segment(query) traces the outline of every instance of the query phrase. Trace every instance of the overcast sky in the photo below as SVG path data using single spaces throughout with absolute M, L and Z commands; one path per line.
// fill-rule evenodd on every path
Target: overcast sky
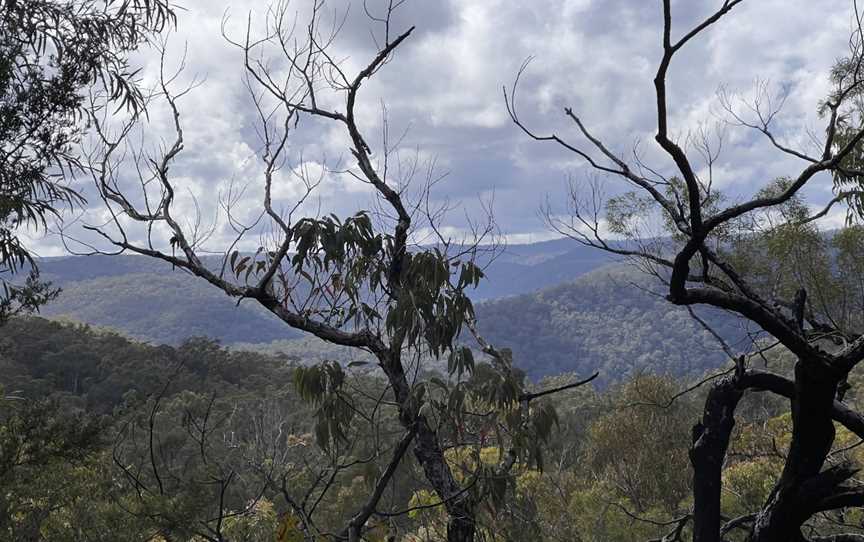
M 464 213 L 478 215 L 479 200 L 494 197 L 494 211 L 501 229 L 516 243 L 550 238 L 537 210 L 548 196 L 555 205 L 563 201 L 567 176 L 583 177 L 587 171 L 579 158 L 556 146 L 531 141 L 509 121 L 502 96 L 502 85 L 510 85 L 524 59 L 533 57 L 521 84 L 518 107 L 523 119 L 540 133 L 554 132 L 581 143 L 575 128 L 562 113 L 569 106 L 617 153 L 629 156 L 636 143 L 652 168 L 671 174 L 672 163 L 656 150 L 653 78 L 661 53 L 660 0 L 406 0 L 395 22 L 396 32 L 416 24 L 416 30 L 374 80 L 360 92 L 360 126 L 375 149 L 381 135 L 381 103 L 386 103 L 391 134 L 407 133 L 402 145 L 407 149 L 419 148 L 424 158 L 436 158 L 438 170 L 449 175 L 435 187 L 434 196 L 460 205 L 448 221 L 454 229 L 464 226 Z M 766 80 L 773 95 L 786 88 L 789 96 L 776 127 L 783 142 L 807 148 L 810 133 L 824 133 L 815 109 L 828 90 L 827 73 L 835 59 L 845 54 L 851 26 L 851 3 L 847 0 L 748 0 L 676 56 L 669 78 L 670 129 L 681 138 L 702 125 L 713 125 L 721 115 L 716 94 L 721 84 L 731 92 L 752 93 L 758 79 Z M 240 38 L 250 12 L 253 30 L 263 22 L 263 1 L 186 0 L 168 44 L 169 61 L 188 47 L 186 81 L 195 76 L 204 81 L 181 101 L 187 148 L 172 169 L 181 195 L 178 212 L 192 209 L 189 194 L 196 196 L 205 215 L 216 210 L 216 194 L 224 193 L 230 180 L 248 187 L 237 208 L 251 217 L 260 208 L 261 180 L 254 110 L 242 82 L 242 56 L 223 39 L 219 26 L 226 15 L 228 33 Z M 730 128 L 714 175 L 715 184 L 734 197 L 747 195 L 773 177 L 796 174 L 803 164 L 771 150 L 762 137 L 746 129 Z M 347 141 L 337 125 L 301 121 L 290 142 L 290 167 L 332 165 L 340 158 L 350 166 Z M 350 72 L 369 60 L 381 28 L 365 18 L 360 0 L 353 5 L 334 47 Z M 369 206 L 371 192 L 348 176 L 326 175 L 313 205 L 345 214 Z M 680 0 L 673 3 L 675 30 L 678 35 L 719 7 L 721 0 Z M 286 208 L 299 192 L 287 174 L 275 192 L 279 205 Z M 814 205 L 830 197 L 830 180 L 824 178 L 806 194 Z M 168 119 L 155 110 L 147 135 L 168 134 Z M 58 241 L 49 237 L 34 243 L 42 255 L 58 254 Z M 145 78 L 153 78 L 156 55 L 149 53 L 138 59 L 145 64 Z M 210 247 L 222 249 L 230 231 L 218 229 Z M 328 8 L 341 14 L 348 4 L 343 0 L 332 0 Z M 311 0 L 292 0 L 300 18 Z M 380 7 L 387 0 L 369 0 L 370 8 Z

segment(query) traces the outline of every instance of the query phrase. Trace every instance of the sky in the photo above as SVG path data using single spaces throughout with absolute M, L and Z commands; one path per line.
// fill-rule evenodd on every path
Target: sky
M 661 55 L 661 8 L 659 0 L 406 0 L 393 21 L 393 33 L 417 26 L 386 66 L 361 90 L 357 107 L 360 128 L 380 158 L 384 109 L 391 142 L 402 136 L 403 161 L 435 162 L 437 182 L 430 197 L 433 204 L 453 207 L 442 225 L 455 235 L 465 230 L 467 217 L 481 219 L 490 203 L 501 232 L 513 243 L 537 241 L 554 237 L 539 215 L 543 202 L 550 201 L 554 212 L 565 212 L 567 178 L 588 178 L 590 171 L 579 157 L 553 144 L 533 141 L 510 122 L 501 89 L 511 85 L 522 64 L 530 57 L 516 97 L 521 119 L 539 134 L 555 133 L 587 149 L 575 126 L 563 113 L 569 106 L 614 153 L 631 158 L 635 146 L 651 168 L 671 175 L 675 167 L 652 140 L 657 127 L 652 80 Z M 723 124 L 729 117 L 719 106 L 718 88 L 732 95 L 751 96 L 761 80 L 772 97 L 789 94 L 775 126 L 782 142 L 809 150 L 812 135 L 825 133 L 816 108 L 829 89 L 827 74 L 833 62 L 847 51 L 853 11 L 849 0 L 746 0 L 716 25 L 693 41 L 674 59 L 668 80 L 671 133 L 681 141 L 701 127 L 724 126 L 723 151 L 713 169 L 714 185 L 733 198 L 747 197 L 771 179 L 800 172 L 804 163 L 773 150 L 763 136 L 749 129 Z M 263 177 L 255 109 L 243 81 L 243 56 L 221 34 L 241 40 L 248 21 L 253 34 L 262 31 L 266 5 L 263 1 L 183 0 L 176 29 L 167 40 L 167 65 L 176 65 L 185 50 L 185 69 L 174 85 L 178 90 L 194 79 L 200 83 L 179 101 L 186 145 L 171 169 L 177 195 L 175 216 L 191 216 L 198 205 L 204 223 L 217 222 L 206 249 L 225 250 L 233 234 L 218 203 L 231 189 L 236 197 L 234 212 L 240 222 L 251 222 L 261 209 Z M 374 198 L 368 186 L 333 170 L 353 167 L 346 137 L 338 124 L 302 118 L 289 137 L 286 165 L 274 181 L 275 206 L 288 210 L 303 192 L 292 171 L 320 172 L 322 183 L 300 211 L 307 214 L 333 211 L 343 216 L 371 206 Z M 332 51 L 353 74 L 368 62 L 384 29 L 365 16 L 362 1 L 330 0 L 327 14 L 347 15 Z M 680 35 L 718 8 L 722 0 L 673 0 L 673 34 Z M 149 149 L 172 137 L 170 116 L 156 105 L 141 132 Z M 91 206 L 66 228 L 74 238 L 94 240 L 79 224 L 105 221 L 107 214 L 91 195 Z M 159 65 L 157 53 L 145 50 L 132 59 L 143 66 L 143 84 L 153 84 Z M 59 239 L 51 235 L 30 240 L 37 253 L 46 256 L 64 253 Z M 813 184 L 805 196 L 814 207 L 832 197 L 828 178 Z M 292 0 L 288 12 L 304 26 L 310 0 Z M 611 194 L 627 188 L 614 179 L 601 179 Z M 367 0 L 370 11 L 380 12 L 387 0 Z M 267 59 L 278 73 L 281 59 L 275 50 Z M 842 215 L 832 214 L 826 224 L 842 222 Z M 705 172 L 697 154 L 691 152 L 698 170 Z M 339 96 L 330 96 L 327 103 L 338 105 Z

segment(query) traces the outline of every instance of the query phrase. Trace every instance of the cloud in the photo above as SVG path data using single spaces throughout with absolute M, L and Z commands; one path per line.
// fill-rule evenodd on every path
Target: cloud
M 424 160 L 435 158 L 447 177 L 437 185 L 433 198 L 460 203 L 446 227 L 463 232 L 466 213 L 483 213 L 479 201 L 495 192 L 495 220 L 511 239 L 546 238 L 549 234 L 536 212 L 548 194 L 553 201 L 563 200 L 567 175 L 585 175 L 584 161 L 560 148 L 531 140 L 510 122 L 503 102 L 502 86 L 511 84 L 524 59 L 533 56 L 517 95 L 520 117 L 540 134 L 556 133 L 582 147 L 586 143 L 562 109 L 570 106 L 612 151 L 629 159 L 637 141 L 643 158 L 660 172 L 674 174 L 674 165 L 652 141 L 657 122 L 652 78 L 662 53 L 660 2 L 621 0 L 536 0 L 528 3 L 503 0 L 410 0 L 399 10 L 394 32 L 415 24 L 417 28 L 393 58 L 361 91 L 358 118 L 367 139 L 381 159 L 382 103 L 386 105 L 391 140 L 404 132 L 406 156 L 421 148 Z M 820 133 L 817 103 L 827 93 L 827 72 L 846 47 L 851 23 L 848 1 L 768 0 L 743 4 L 680 52 L 669 71 L 669 129 L 682 140 L 700 125 L 717 121 L 717 90 L 720 85 L 746 94 L 757 79 L 768 80 L 771 89 L 788 88 L 789 96 L 777 125 L 781 139 L 797 146 L 809 143 L 808 131 Z M 195 211 L 194 196 L 203 215 L 214 216 L 230 187 L 247 187 L 235 205 L 240 217 L 250 221 L 260 212 L 263 189 L 262 143 L 256 132 L 257 114 L 244 86 L 241 55 L 220 35 L 224 16 L 229 15 L 225 28 L 230 36 L 242 36 L 250 9 L 253 30 L 261 28 L 261 2 L 185 1 L 177 33 L 169 39 L 169 64 L 176 64 L 186 43 L 186 83 L 196 76 L 204 81 L 181 101 L 186 144 L 172 171 L 178 180 L 178 213 L 189 214 Z M 335 172 L 353 167 L 346 133 L 337 123 L 303 120 L 289 142 L 289 158 L 273 191 L 279 207 L 287 210 L 304 191 L 292 172 L 306 166 L 324 174 L 317 194 L 303 210 L 313 214 L 327 209 L 346 214 L 372 205 L 372 192 L 348 175 Z M 745 129 L 730 128 L 714 173 L 716 184 L 733 197 L 746 196 L 772 177 L 797 173 L 803 163 L 775 151 L 765 139 Z M 360 2 L 351 4 L 333 54 L 354 72 L 366 63 L 382 30 L 366 19 Z M 679 1 L 673 2 L 676 37 L 707 16 L 720 3 Z M 172 138 L 170 114 L 155 108 L 146 131 L 151 146 Z M 154 53 L 142 53 L 146 79 L 153 82 L 159 60 Z M 223 248 L 233 232 L 223 224 L 210 241 L 213 249 Z M 815 205 L 831 197 L 823 183 L 806 192 Z M 349 3 L 339 0 L 328 5 L 339 21 Z M 291 5 L 302 17 L 308 3 L 297 0 Z M 343 96 L 330 95 L 327 102 L 338 106 Z M 694 159 L 696 169 L 706 175 L 705 164 Z M 372 9 L 382 9 L 383 2 L 370 1 Z

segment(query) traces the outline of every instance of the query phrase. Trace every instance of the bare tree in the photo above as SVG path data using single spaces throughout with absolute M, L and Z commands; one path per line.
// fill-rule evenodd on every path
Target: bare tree
M 515 94 L 519 79 L 504 95 L 512 121 L 534 140 L 552 143 L 582 158 L 599 176 L 588 193 L 576 185 L 569 219 L 560 219 L 550 208 L 545 215 L 554 229 L 590 246 L 627 257 L 666 283 L 668 301 L 679 306 L 707 305 L 733 312 L 758 325 L 798 358 L 792 379 L 748 367 L 743 356 L 737 360 L 735 371 L 712 384 L 701 422 L 694 426 L 690 457 L 694 472 L 693 539 L 699 542 L 722 541 L 734 529 L 745 529 L 751 542 L 806 541 L 804 525 L 818 513 L 864 504 L 864 488 L 854 478 L 855 470 L 846 464 L 825 462 L 835 441 L 835 421 L 864 438 L 864 417 L 843 403 L 847 376 L 864 358 L 864 338 L 859 330 L 833 312 L 838 306 L 823 302 L 818 281 L 804 280 L 809 271 L 802 261 L 818 257 L 815 253 L 799 259 L 793 271 L 753 266 L 769 258 L 759 237 L 781 231 L 797 235 L 791 247 L 803 239 L 806 228 L 840 202 L 849 205 L 851 219 L 860 217 L 862 174 L 860 162 L 864 123 L 860 101 L 864 39 L 857 4 L 849 53 L 831 72 L 833 90 L 820 107 L 826 122 L 823 136 L 813 138 L 813 149 L 797 150 L 786 144 L 774 128 L 785 97 L 772 98 L 763 85 L 741 113 L 725 93 L 720 95 L 732 126 L 752 129 L 764 135 L 774 150 L 803 164 L 794 174 L 769 184 L 749 200 L 729 204 L 713 186 L 712 172 L 723 141 L 704 129 L 679 140 L 672 133 L 666 74 L 679 52 L 745 0 L 724 0 L 716 11 L 677 38 L 673 29 L 672 0 L 662 0 L 662 54 L 654 81 L 656 97 L 656 143 L 671 162 L 665 165 L 647 165 L 637 150 L 629 159 L 596 137 L 575 110 L 566 107 L 563 114 L 572 122 L 576 136 L 572 139 L 556 134 L 543 134 L 526 125 L 517 113 Z M 793 424 L 792 437 L 783 469 L 766 503 L 751 515 L 730 520 L 721 514 L 721 475 L 733 428 L 736 405 L 745 393 L 767 391 L 790 399 Z M 836 196 L 823 211 L 811 214 L 799 197 L 805 187 L 833 179 Z M 632 191 L 606 201 L 601 185 L 615 179 L 623 181 Z M 688 516 L 679 521 L 666 539 L 679 540 Z M 811 540 L 858 540 L 853 534 Z M 609 231 L 630 239 L 625 243 L 609 240 Z M 798 289 L 780 287 L 791 276 Z M 645 234 L 659 225 L 663 238 Z
M 507 489 L 504 481 L 516 461 L 535 461 L 555 421 L 552 410 L 532 406 L 545 392 L 528 392 L 520 372 L 513 370 L 509 352 L 499 352 L 481 340 L 480 347 L 491 359 L 488 371 L 476 372 L 473 351 L 459 342 L 461 329 L 475 330 L 473 308 L 467 292 L 481 281 L 483 241 L 496 233 L 493 219 L 472 224 L 468 242 L 456 242 L 442 235 L 441 220 L 447 205 L 434 205 L 428 193 L 439 177 L 414 154 L 406 157 L 385 127 L 376 152 L 360 125 L 357 112 L 361 87 L 386 66 L 414 28 L 395 33 L 392 13 L 404 2 L 388 1 L 380 12 L 365 5 L 367 15 L 376 27 L 374 53 L 361 69 L 351 74 L 333 47 L 345 19 L 337 15 L 329 26 L 324 24 L 325 2 L 313 0 L 306 26 L 290 18 L 287 1 L 269 8 L 263 35 L 253 34 L 251 20 L 242 39 L 226 37 L 243 54 L 245 81 L 257 116 L 263 193 L 260 210 L 250 222 L 237 213 L 237 201 L 247 186 L 233 186 L 220 199 L 220 209 L 237 237 L 218 251 L 222 261 L 214 267 L 204 257 L 214 230 L 203 225 L 200 216 L 177 216 L 174 211 L 179 184 L 171 174 L 172 165 L 181 162 L 185 143 L 180 103 L 193 87 L 174 91 L 178 75 L 166 73 L 164 49 L 159 82 L 148 104 L 163 103 L 173 120 L 173 140 L 150 153 L 133 137 L 145 119 L 137 114 L 116 127 L 96 113 L 91 118 L 96 138 L 87 168 L 110 219 L 105 223 L 84 226 L 99 238 L 101 246 L 89 242 L 89 252 L 114 253 L 128 252 L 159 259 L 202 279 L 241 302 L 256 302 L 288 325 L 331 343 L 367 352 L 386 378 L 387 388 L 365 411 L 356 407 L 344 368 L 332 362 L 296 371 L 296 384 L 302 395 L 317 407 L 317 438 L 323 448 L 345 447 L 352 418 L 376 422 L 376 409 L 395 408 L 402 434 L 375 447 L 372 460 L 386 459 L 371 493 L 341 530 L 315 524 L 315 507 L 347 464 L 334 460 L 299 502 L 289 487 L 282 492 L 301 520 L 306 537 L 360 540 L 370 517 L 391 517 L 407 511 L 382 509 L 382 497 L 410 448 L 448 518 L 447 540 L 474 540 L 477 504 Z M 348 138 L 352 165 L 332 166 L 318 176 L 289 157 L 291 134 L 304 123 L 329 123 Z M 347 175 L 370 186 L 379 202 L 373 213 L 361 210 L 346 219 L 333 216 L 298 217 L 327 173 Z M 490 469 L 480 465 L 460 482 L 444 455 L 448 448 L 478 449 L 491 443 L 502 448 L 500 465 Z M 274 193 L 279 186 L 294 182 L 302 194 L 290 209 L 279 209 Z M 450 380 L 425 377 L 426 361 L 447 358 Z M 408 202 L 412 178 L 426 175 L 413 203 Z M 431 236 L 433 247 L 419 245 L 421 227 Z M 262 240 L 259 249 L 241 252 L 256 235 Z

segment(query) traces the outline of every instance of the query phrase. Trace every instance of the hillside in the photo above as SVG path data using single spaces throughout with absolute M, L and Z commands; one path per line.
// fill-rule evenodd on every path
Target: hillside
M 324 528 L 335 530 L 352 518 L 357 505 L 368 498 L 371 477 L 384 470 L 400 431 L 393 429 L 396 414 L 382 378 L 370 378 L 357 369 L 347 371 L 352 409 L 363 415 L 346 416 L 346 444 L 334 452 L 319 446 L 321 410 L 302 398 L 296 387 L 297 359 L 228 350 L 206 340 L 190 340 L 178 347 L 146 345 L 109 332 L 30 317 L 14 319 L 0 331 L 0 406 L 0 429 L 0 453 L 5 453 L 3 484 L 7 522 L 0 525 L 1 540 L 149 540 L 154 532 L 180 532 L 169 539 L 186 542 L 204 538 L 188 535 L 187 525 L 213 525 L 220 520 L 214 510 L 242 510 L 250 501 L 262 504 L 232 518 L 225 540 L 269 542 L 295 527 L 290 506 L 328 475 L 327 487 L 316 494 L 316 521 Z M 588 540 L 580 532 L 611 542 L 655 538 L 663 534 L 658 526 L 635 525 L 608 502 L 647 502 L 657 514 L 671 515 L 687 497 L 689 427 L 698 414 L 699 398 L 688 395 L 667 409 L 639 406 L 622 410 L 608 407 L 637 399 L 664 398 L 679 388 L 672 380 L 645 376 L 600 394 L 588 386 L 549 396 L 541 404 L 560 415 L 543 448 L 555 467 L 545 470 L 520 465 L 506 496 L 510 512 L 495 516 L 484 506 L 484 526 L 494 523 L 509 533 L 506 540 Z M 430 494 L 423 487 L 423 473 L 415 461 L 405 460 L 387 488 L 387 509 L 404 510 Z M 427 516 L 396 514 L 386 522 L 390 532 L 421 533 L 403 540 L 426 540 L 427 526 L 441 517 L 434 508 Z M 639 478 L 639 488 L 628 488 L 617 482 L 625 476 Z M 273 484 L 272 472 L 291 478 L 292 485 Z M 572 375 L 562 375 L 543 384 L 548 386 L 571 380 Z M 563 536 L 533 536 L 540 527 Z M 769 410 L 749 409 L 764 418 Z M 334 453 L 341 465 L 332 469 Z M 561 508 L 572 501 L 580 506 Z
M 601 385 L 621 380 L 640 372 L 693 376 L 723 364 L 726 357 L 716 340 L 682 308 L 671 306 L 663 297 L 646 292 L 652 282 L 633 268 L 620 264 L 599 269 L 568 283 L 534 293 L 478 304 L 477 313 L 481 329 L 486 338 L 498 346 L 512 348 L 515 362 L 533 378 L 570 371 L 585 375 L 599 369 Z M 747 338 L 737 318 L 722 312 L 702 308 L 696 312 L 733 345 Z
M 99 414 L 109 414 L 136 396 L 141 398 L 158 392 L 170 382 L 169 395 L 185 391 L 241 397 L 260 397 L 267 393 L 291 393 L 291 368 L 300 361 L 293 358 L 265 356 L 247 352 L 231 352 L 205 339 L 191 339 L 176 347 L 150 345 L 132 340 L 117 334 L 84 326 L 59 323 L 36 317 L 15 318 L 0 328 L 0 399 L 4 393 L 32 399 L 49 398 Z M 295 399 L 292 407 L 299 410 L 303 404 Z
M 646 278 L 624 264 L 610 264 L 608 255 L 587 249 L 571 241 L 561 240 L 507 247 L 490 266 L 475 299 L 482 330 L 490 341 L 513 349 L 516 363 L 535 379 L 572 370 L 584 375 L 596 369 L 601 371 L 601 386 L 641 371 L 693 376 L 726 361 L 715 340 L 682 309 L 670 306 L 665 300 L 632 285 L 649 286 Z M 177 345 L 190 336 L 208 337 L 249 350 L 287 353 L 305 360 L 352 358 L 357 353 L 341 351 L 289 328 L 254 303 L 234 301 L 201 280 L 154 260 L 132 256 L 46 259 L 42 273 L 64 290 L 58 300 L 42 309 L 43 317 L 70 320 L 113 329 L 133 338 L 159 344 Z M 733 317 L 716 312 L 703 314 L 732 342 L 745 336 Z
M 178 344 L 190 336 L 204 336 L 220 340 L 223 344 L 244 343 L 263 343 L 300 337 L 299 333 L 288 328 L 273 316 L 253 303 L 245 302 L 237 306 L 236 302 L 201 280 L 158 260 L 135 256 L 94 256 L 81 257 L 47 258 L 40 262 L 43 277 L 63 289 L 59 299 L 43 308 L 40 315 L 54 319 L 65 319 L 113 329 L 134 338 L 160 344 Z M 530 292 L 574 278 L 609 262 L 609 256 L 599 251 L 590 250 L 568 239 L 507 247 L 487 269 L 488 278 L 472 296 L 476 300 L 490 299 Z M 214 268 L 219 266 L 219 258 L 213 256 L 204 262 Z
M 242 341 L 264 342 L 285 338 L 300 337 L 299 333 L 287 327 L 279 320 L 254 303 L 248 301 L 239 305 L 223 293 L 204 282 L 179 271 L 169 271 L 134 272 L 69 281 L 53 272 L 51 278 L 63 290 L 58 300 L 44 307 L 39 314 L 49 318 L 70 320 L 113 329 L 133 338 L 159 344 L 178 344 L 187 338 L 196 336 L 215 338 L 226 344 Z
M 602 388 L 641 373 L 663 374 L 688 377 L 698 376 L 725 363 L 726 357 L 716 340 L 682 308 L 673 307 L 661 297 L 645 292 L 651 281 L 624 264 L 614 264 L 594 271 L 572 281 L 533 293 L 477 303 L 476 307 L 482 334 L 496 346 L 512 348 L 515 363 L 534 380 L 566 372 L 588 375 L 597 369 L 601 374 L 596 383 Z M 307 361 L 336 360 L 345 363 L 361 358 L 356 351 L 331 345 L 312 337 L 302 339 L 280 340 L 265 344 L 237 343 L 235 348 L 271 354 L 282 354 Z M 700 308 L 696 313 L 703 318 L 733 346 L 748 340 L 740 320 L 726 313 Z
M 476 301 L 488 300 L 508 296 L 523 294 L 553 286 L 573 279 L 598 268 L 610 264 L 613 260 L 611 255 L 602 251 L 586 247 L 570 239 L 561 239 L 529 244 L 511 245 L 504 248 L 487 270 L 487 280 L 482 281 L 476 291 L 472 293 L 472 298 Z

